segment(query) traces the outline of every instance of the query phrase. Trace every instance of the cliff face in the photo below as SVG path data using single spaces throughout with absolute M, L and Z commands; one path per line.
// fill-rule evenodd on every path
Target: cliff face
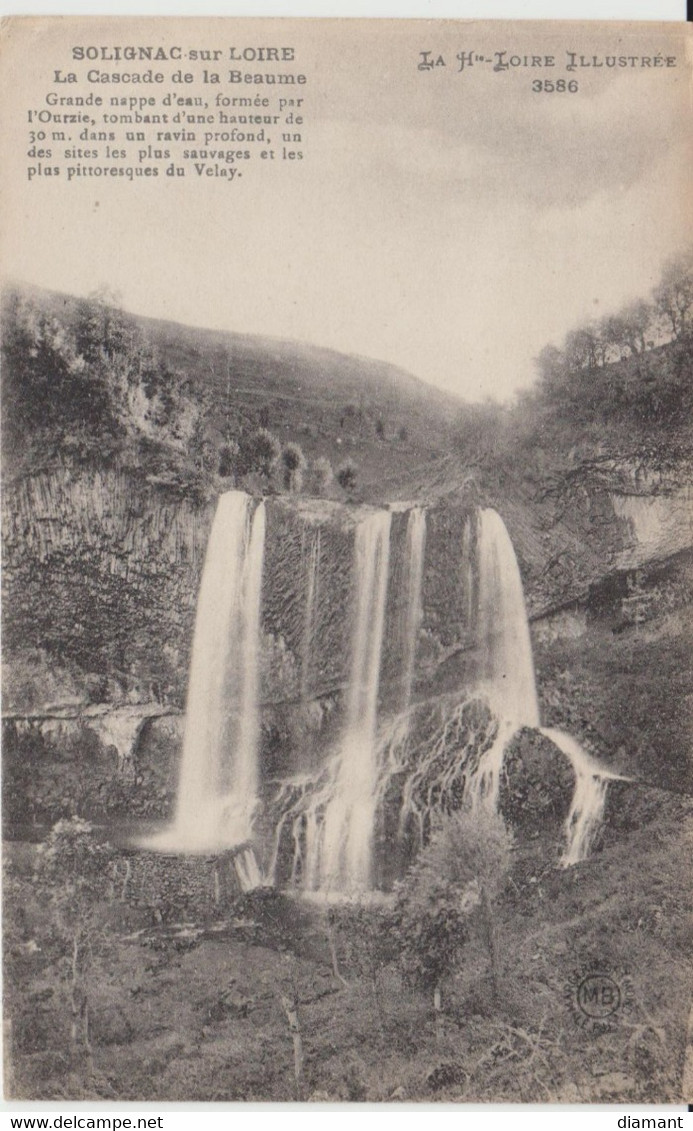
M 5 714 L 35 714 L 56 706 L 153 700 L 172 707 L 183 708 L 198 591 L 214 507 L 171 502 L 120 474 L 95 473 L 81 477 L 45 475 L 23 480 L 5 493 L 3 556 L 5 616 L 4 641 L 9 670 L 4 689 Z M 368 509 L 317 499 L 278 497 L 268 500 L 262 600 L 263 612 L 262 700 L 268 703 L 323 695 L 340 690 L 348 677 L 348 622 L 353 580 L 352 571 L 354 529 Z M 468 507 L 433 508 L 427 517 L 422 634 L 434 656 L 468 643 L 466 579 L 460 561 Z M 408 513 L 403 509 L 393 514 L 383 684 L 398 679 L 403 564 Z M 315 593 L 307 592 L 312 557 L 317 564 Z M 306 602 L 314 601 L 312 631 L 306 633 Z
M 167 816 L 173 797 L 198 589 L 215 506 L 176 502 L 113 471 L 76 476 L 68 472 L 22 479 L 4 495 L 4 712 L 7 730 L 9 808 L 35 820 L 70 811 Z M 365 508 L 285 495 L 267 500 L 267 533 L 263 575 L 261 673 L 263 775 L 287 775 L 314 763 L 336 732 L 349 673 L 354 530 Z M 539 619 L 535 628 L 549 696 L 562 694 L 547 657 L 553 639 L 579 641 L 598 602 L 627 611 L 634 594 L 628 578 L 648 576 L 693 545 L 690 493 L 659 481 L 642 484 L 627 470 L 577 505 L 558 528 L 543 534 L 529 510 L 497 503 L 515 540 L 528 584 L 528 605 Z M 471 503 L 433 505 L 427 510 L 421 620 L 413 695 L 419 699 L 464 687 L 473 637 L 470 598 L 473 582 L 465 556 L 465 527 Z M 395 707 L 401 689 L 408 508 L 401 504 L 392 514 L 388 597 L 381 682 L 381 707 Z M 541 613 L 572 602 L 574 607 L 547 619 Z
M 642 568 L 651 568 L 693 548 L 693 500 L 687 468 L 676 466 L 648 470 L 631 462 L 604 459 L 597 470 L 559 486 L 546 485 L 540 498 L 524 499 L 512 490 L 506 497 L 494 496 L 490 502 L 503 515 L 521 564 L 530 617 L 539 617 L 587 598 L 591 587 L 599 585 L 606 577 Z
M 8 757 L 9 811 L 27 788 L 34 798 L 22 818 L 42 819 L 49 813 L 122 810 L 139 815 L 167 815 L 173 796 L 198 592 L 214 507 L 173 502 L 115 472 L 74 477 L 66 473 L 23 479 L 6 492 L 4 552 L 5 652 L 4 710 Z M 263 723 L 262 763 L 266 776 L 307 768 L 328 745 L 338 723 L 343 692 L 349 677 L 354 584 L 354 535 L 368 508 L 312 499 L 277 497 L 266 500 L 267 528 L 263 569 L 260 682 Z M 431 511 L 428 522 L 419 653 L 419 695 L 434 687 L 441 660 L 464 649 L 469 639 L 467 582 L 459 566 L 467 508 Z M 388 598 L 382 663 L 381 704 L 395 706 L 401 692 L 408 512 L 401 510 L 392 515 Z M 138 766 L 154 749 L 160 767 L 153 777 Z
M 169 502 L 116 473 L 93 473 L 76 477 L 68 472 L 24 479 L 5 492 L 3 554 L 5 619 L 5 654 L 8 659 L 32 652 L 45 654 L 47 668 L 64 667 L 90 678 L 91 696 L 82 688 L 83 697 L 127 699 L 131 692 L 182 706 L 198 585 L 214 508 L 196 508 L 185 502 Z M 20 691 L 11 679 L 6 691 L 6 709 L 27 709 L 27 687 Z

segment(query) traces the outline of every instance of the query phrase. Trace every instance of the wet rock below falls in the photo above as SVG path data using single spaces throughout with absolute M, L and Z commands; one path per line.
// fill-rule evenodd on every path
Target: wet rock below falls
M 505 820 L 516 829 L 519 839 L 536 838 L 559 840 L 563 839 L 563 827 L 569 812 L 576 784 L 576 775 L 569 761 L 549 739 L 527 728 L 519 734 L 506 751 L 500 785 L 500 810 Z

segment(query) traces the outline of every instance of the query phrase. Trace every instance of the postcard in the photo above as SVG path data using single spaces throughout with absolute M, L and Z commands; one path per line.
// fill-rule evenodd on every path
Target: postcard
M 690 26 L 680 23 L 128 17 L 12 17 L 1 25 L 3 783 L 5 1091 L 14 1101 L 179 1102 L 679 1104 L 692 1098 L 690 893 L 693 515 L 693 253 Z

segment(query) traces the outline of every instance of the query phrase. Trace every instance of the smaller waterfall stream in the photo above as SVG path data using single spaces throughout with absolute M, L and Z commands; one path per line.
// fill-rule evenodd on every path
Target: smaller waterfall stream
M 422 590 L 426 528 L 426 515 L 423 507 L 414 507 L 409 511 L 407 525 L 405 553 L 405 575 L 404 579 L 405 599 L 402 606 L 403 620 L 400 630 L 402 653 L 401 699 L 400 709 L 406 711 L 410 704 L 414 675 L 417 643 L 419 631 L 423 617 Z
M 481 757 L 467 784 L 467 792 L 473 808 L 485 807 L 497 809 L 504 752 L 515 734 L 524 727 L 535 729 L 549 739 L 569 760 L 576 777 L 575 791 L 566 824 L 566 846 L 562 859 L 564 867 L 579 862 L 588 854 L 603 815 L 608 779 L 618 777 L 595 762 L 571 736 L 557 729 L 541 727 L 530 633 L 520 572 L 512 542 L 501 517 L 493 510 L 483 509 L 477 515 L 478 593 L 477 635 L 479 654 L 479 685 L 498 721 L 497 733 L 491 745 Z
M 590 757 L 573 737 L 556 728 L 540 728 L 542 734 L 553 742 L 569 759 L 576 775 L 576 785 L 571 806 L 565 826 L 567 844 L 561 863 L 566 867 L 584 860 L 589 853 L 602 818 L 606 799 L 608 780 L 621 780 L 619 775 L 610 772 Z
M 354 602 L 350 671 L 344 725 L 336 751 L 320 772 L 284 783 L 274 804 L 279 814 L 271 872 L 274 876 L 284 828 L 289 825 L 293 847 L 291 886 L 299 884 L 305 892 L 319 892 L 325 899 L 367 892 L 371 884 L 372 845 L 374 821 L 379 799 L 379 753 L 376 736 L 377 710 L 388 581 L 391 516 L 387 511 L 376 511 L 361 520 L 355 531 L 353 584 Z
M 319 873 L 321 886 L 326 889 L 366 889 L 370 885 L 371 849 L 378 771 L 376 752 L 376 729 L 379 682 L 388 576 L 391 515 L 385 510 L 370 515 L 358 525 L 355 540 L 356 611 L 352 644 L 352 656 L 345 726 L 334 777 L 334 790 L 324 812 Z

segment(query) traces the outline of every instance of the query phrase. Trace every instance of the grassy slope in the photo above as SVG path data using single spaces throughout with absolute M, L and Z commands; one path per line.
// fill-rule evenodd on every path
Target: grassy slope
M 299 441 L 309 459 L 327 457 L 335 466 L 348 457 L 359 465 L 359 490 L 364 498 L 382 498 L 382 480 L 403 478 L 408 483 L 415 483 L 415 467 L 440 458 L 452 444 L 452 426 L 463 406 L 459 399 L 435 389 L 394 366 L 372 359 L 348 355 L 308 344 L 183 327 L 176 324 L 140 320 L 172 368 L 192 375 L 213 399 L 213 417 L 221 436 L 227 414 L 232 426 L 253 420 L 263 408 L 267 425 L 282 442 Z M 383 436 L 376 434 L 376 422 L 382 421 Z
M 315 911 L 300 924 L 283 922 L 281 901 L 244 906 L 217 936 L 174 927 L 145 927 L 120 905 L 110 909 L 108 941 L 90 977 L 93 1072 L 79 1055 L 71 1055 L 59 968 L 28 886 L 22 893 L 26 930 L 42 949 L 10 948 L 8 978 L 12 988 L 15 1052 L 11 1093 L 20 1097 L 197 1100 L 289 1100 L 296 1097 L 291 1039 L 281 999 L 291 984 L 297 990 L 305 1059 L 301 1098 L 336 1100 L 596 1101 L 679 1102 L 691 966 L 685 923 L 686 858 L 677 814 L 662 818 L 655 838 L 648 829 L 636 832 L 616 848 L 567 872 L 528 873 L 519 868 L 498 909 L 497 943 L 501 968 L 501 1001 L 491 1002 L 484 951 L 473 941 L 466 947 L 457 978 L 445 987 L 446 1012 L 437 1034 L 429 999 L 402 984 L 395 964 L 381 967 L 373 977 L 351 957 L 348 936 L 335 932 L 341 981 L 334 976 L 323 920 Z M 624 988 L 628 977 L 628 1005 L 604 1033 L 583 1029 L 572 999 L 581 972 L 609 969 Z
M 304 343 L 186 326 L 176 323 L 138 317 L 134 320 L 173 372 L 188 382 L 193 398 L 208 403 L 210 436 L 220 444 L 228 431 L 232 436 L 263 423 L 283 442 L 298 441 L 309 459 L 328 457 L 335 468 L 349 457 L 359 465 L 358 494 L 366 500 L 384 499 L 383 483 L 391 480 L 413 485 L 417 482 L 416 470 L 441 457 L 452 446 L 454 425 L 464 402 L 425 383 L 400 368 L 378 360 L 342 353 Z M 74 321 L 78 304 L 74 297 L 25 286 L 17 289 L 38 307 L 68 325 Z

